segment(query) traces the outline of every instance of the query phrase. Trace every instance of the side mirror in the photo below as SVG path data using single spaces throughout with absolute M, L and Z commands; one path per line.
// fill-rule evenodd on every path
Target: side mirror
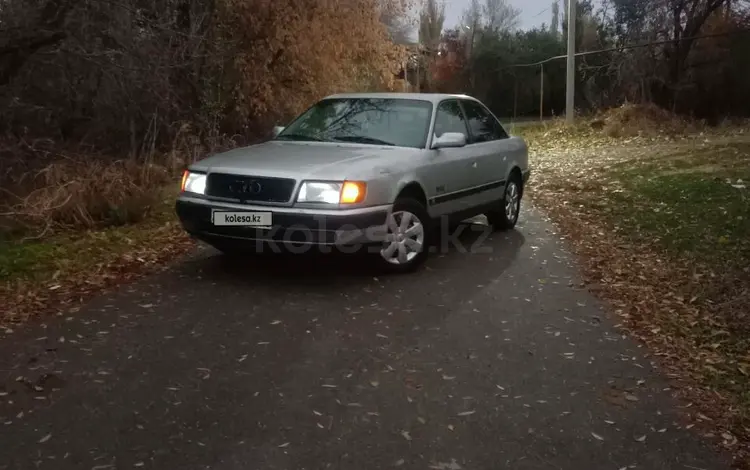
M 438 137 L 434 137 L 432 148 L 434 149 L 449 148 L 453 148 L 464 147 L 467 143 L 466 135 L 462 133 L 458 132 L 447 132 Z
M 274 126 L 273 131 L 273 136 L 274 138 L 278 136 L 285 128 L 286 127 L 280 126 Z

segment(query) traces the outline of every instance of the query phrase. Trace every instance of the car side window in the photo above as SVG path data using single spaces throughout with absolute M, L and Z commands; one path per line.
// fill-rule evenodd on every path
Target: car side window
M 435 136 L 440 137 L 443 133 L 448 132 L 461 133 L 468 137 L 468 130 L 466 120 L 459 104 L 455 99 L 450 101 L 444 101 L 440 103 L 437 110 L 434 131 Z
M 508 134 L 494 116 L 482 105 L 475 101 L 466 100 L 462 102 L 467 118 L 469 126 L 471 132 L 470 143 L 477 143 L 505 139 L 509 138 Z

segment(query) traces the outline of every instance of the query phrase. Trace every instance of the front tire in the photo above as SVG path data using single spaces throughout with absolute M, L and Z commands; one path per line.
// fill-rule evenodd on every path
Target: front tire
M 376 255 L 378 264 L 384 271 L 392 273 L 401 273 L 412 272 L 419 268 L 426 260 L 428 256 L 433 234 L 431 220 L 424 205 L 414 199 L 402 198 L 396 201 L 391 212 L 387 215 L 385 241 L 380 245 Z
M 497 230 L 510 230 L 514 228 L 518 220 L 522 193 L 522 180 L 520 174 L 513 172 L 506 183 L 503 198 L 497 203 L 497 207 L 491 211 L 485 214 L 490 225 Z

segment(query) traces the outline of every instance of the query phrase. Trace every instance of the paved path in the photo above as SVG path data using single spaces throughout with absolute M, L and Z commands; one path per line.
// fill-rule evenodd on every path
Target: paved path
M 375 278 L 354 259 L 304 257 L 295 264 L 278 258 L 259 265 L 231 263 L 208 251 L 168 272 L 96 301 L 70 319 L 64 316 L 0 342 L 0 469 L 290 469 L 440 469 L 444 470 L 549 469 L 724 469 L 726 464 L 689 431 L 679 429 L 670 394 L 639 348 L 616 332 L 611 322 L 587 293 L 576 289 L 575 273 L 549 225 L 533 212 L 527 212 L 517 231 L 493 235 L 483 246 L 493 251 L 469 254 L 452 251 L 433 260 L 417 275 Z

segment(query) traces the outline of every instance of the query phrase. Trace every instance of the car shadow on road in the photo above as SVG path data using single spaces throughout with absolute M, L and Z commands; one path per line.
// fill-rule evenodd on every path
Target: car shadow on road
M 203 277 L 216 281 L 224 279 L 241 280 L 264 284 L 288 284 L 303 283 L 307 285 L 324 284 L 350 285 L 388 274 L 377 268 L 374 258 L 378 255 L 372 252 L 344 253 L 337 252 L 323 253 L 313 250 L 300 253 L 269 253 L 261 255 L 229 257 L 211 248 L 206 248 L 208 254 L 185 264 L 186 269 L 198 269 Z M 426 269 L 474 269 L 484 262 L 493 262 L 500 258 L 511 260 L 516 256 L 525 239 L 521 231 L 494 232 L 485 224 L 471 220 L 440 231 L 431 249 L 431 255 L 426 264 Z

